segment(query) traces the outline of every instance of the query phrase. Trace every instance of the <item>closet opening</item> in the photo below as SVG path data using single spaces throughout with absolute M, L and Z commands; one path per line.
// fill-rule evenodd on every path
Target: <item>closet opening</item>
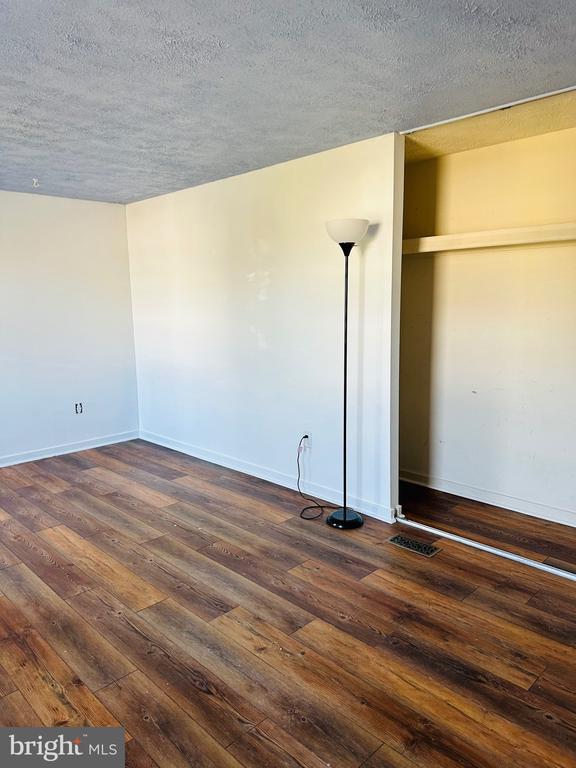
M 576 92 L 570 92 L 412 133 L 406 139 L 400 359 L 400 499 L 407 524 L 428 527 L 520 560 L 576 578 Z

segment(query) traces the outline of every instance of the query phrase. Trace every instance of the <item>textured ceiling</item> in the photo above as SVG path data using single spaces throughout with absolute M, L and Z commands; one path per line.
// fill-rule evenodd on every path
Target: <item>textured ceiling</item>
M 362 0 L 155 0 L 0 0 L 0 188 L 124 203 L 210 181 L 390 131 L 408 129 L 574 84 L 576 2 L 572 0 L 397 0 L 389 2 Z

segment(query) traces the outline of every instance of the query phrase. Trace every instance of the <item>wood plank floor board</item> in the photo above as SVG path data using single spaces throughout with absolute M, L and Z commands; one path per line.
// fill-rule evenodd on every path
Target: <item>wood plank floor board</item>
M 158 768 L 158 765 L 136 739 L 131 739 L 125 746 L 125 764 L 124 768 Z
M 78 488 L 99 495 L 103 495 L 113 490 L 112 486 L 108 485 L 100 478 L 92 476 L 92 470 L 78 468 L 63 460 L 61 456 L 42 460 L 34 463 L 34 466 L 38 466 L 44 471 L 55 477 L 65 481 L 73 488 Z
M 35 630 L 29 629 L 25 635 L 19 635 L 15 627 L 12 636 L 0 642 L 0 663 L 4 663 L 15 684 L 45 726 L 59 726 L 80 727 L 84 726 L 117 727 L 120 725 L 76 674 L 72 671 Z
M 56 494 L 62 491 L 67 490 L 71 487 L 68 482 L 44 470 L 43 466 L 32 462 L 22 463 L 13 468 L 22 480 L 20 488 L 25 488 L 31 486 L 41 488 L 51 493 Z
M 378 627 L 379 622 L 372 617 L 370 620 L 358 621 L 359 612 L 354 610 L 349 603 L 341 603 L 341 609 L 338 614 L 335 610 L 333 615 L 326 618 L 334 624 L 343 627 L 348 633 L 358 636 L 364 640 L 377 645 L 385 636 L 381 632 L 375 631 L 375 623 Z M 542 766 L 541 757 L 538 757 L 538 761 L 534 765 Z M 500 678 L 493 678 L 495 684 Z M 348 616 L 352 614 L 352 621 Z M 527 764 L 525 760 L 521 765 Z M 270 579 L 268 583 L 272 583 Z
M 195 505 L 223 507 L 227 509 L 235 508 L 248 513 L 255 519 L 267 520 L 271 523 L 278 523 L 290 518 L 296 511 L 288 513 L 276 508 L 272 505 L 254 501 L 250 505 L 250 499 L 241 494 L 226 491 L 216 492 L 212 485 L 198 481 L 199 487 L 193 487 L 195 481 L 189 475 L 171 482 L 140 469 L 130 466 L 106 455 L 105 461 L 114 463 L 115 471 L 101 467 L 86 471 L 87 473 L 119 487 L 125 486 L 126 492 L 139 493 L 146 492 L 157 498 L 157 506 L 169 505 L 175 501 L 184 501 Z M 255 504 L 258 510 L 252 509 Z M 254 515 L 255 510 L 258 514 Z
M 273 523 L 281 523 L 294 517 L 295 511 L 292 504 L 289 511 L 282 508 L 289 506 L 283 502 L 262 501 L 245 492 L 235 491 L 197 478 L 190 475 L 185 475 L 177 480 L 176 483 L 208 497 L 214 498 L 232 507 L 243 509 Z
M 323 655 L 332 654 L 346 670 L 380 687 L 384 696 L 386 691 L 433 722 L 437 722 L 440 731 L 453 732 L 461 739 L 482 745 L 488 754 L 498 755 L 498 759 L 506 758 L 506 765 L 513 765 L 522 768 L 541 768 L 558 764 L 528 750 L 522 728 L 519 736 L 513 723 L 509 724 L 485 709 L 467 696 L 445 685 L 443 681 L 427 673 L 422 674 L 417 668 L 406 666 L 383 645 L 379 647 L 371 646 L 325 622 L 317 620 L 298 631 L 293 635 L 305 645 Z M 416 739 L 411 746 L 411 752 L 420 750 Z M 486 764 L 493 765 L 489 758 Z M 501 764 L 495 760 L 494 766 Z
M 309 688 L 321 697 L 325 697 L 337 707 L 347 712 L 347 716 L 370 732 L 381 741 L 391 741 L 393 746 L 402 750 L 412 734 L 412 728 L 408 723 L 417 721 L 416 713 L 405 708 L 396 715 L 389 702 L 383 703 L 377 691 L 369 684 L 356 680 L 333 662 L 305 649 L 298 640 L 278 630 L 244 609 L 239 607 L 210 623 L 230 639 L 263 660 L 280 673 L 287 671 L 295 678 L 302 689 Z
M 127 467 L 126 471 L 123 475 L 100 466 L 83 471 L 84 477 L 91 478 L 93 482 L 102 484 L 107 489 L 105 493 L 115 490 L 123 491 L 146 503 L 160 508 L 171 505 L 176 499 L 159 492 L 153 487 L 151 480 L 146 483 L 146 477 L 143 482 L 140 476 L 137 481 L 131 478 L 133 470 Z M 148 478 L 153 478 L 153 475 L 149 475 Z
M 531 689 L 537 695 L 541 698 L 557 706 L 572 712 L 576 712 L 576 687 L 567 687 L 565 679 L 558 680 L 554 674 L 545 673 L 536 680 Z
M 186 574 L 189 579 L 202 584 L 211 585 L 232 605 L 242 605 L 276 626 L 289 632 L 294 631 L 312 619 L 313 615 L 303 609 L 296 607 L 289 601 L 272 593 L 264 587 L 204 555 L 203 551 L 209 551 L 220 543 L 212 544 L 200 552 L 193 551 L 180 541 L 166 536 L 145 543 L 146 548 Z
M 90 518 L 95 519 L 106 529 L 116 530 L 136 542 L 141 542 L 159 536 L 162 532 L 141 520 L 123 512 L 116 506 L 106 501 L 106 495 L 102 498 L 82 489 L 72 489 L 61 494 L 60 498 L 71 502 L 80 510 L 88 514 Z
M 214 473 L 216 477 L 221 473 L 228 473 L 228 470 L 221 466 L 189 454 L 178 451 L 155 442 L 151 442 L 142 438 L 138 438 L 123 444 L 126 449 L 135 451 L 140 455 L 147 455 L 151 458 L 159 462 L 164 462 L 171 466 L 178 468 L 183 468 L 184 475 L 196 467 L 204 467 Z M 236 471 L 229 470 L 235 475 Z
M 346 718 L 339 717 L 337 710 L 309 692 L 303 692 L 297 682 L 284 673 L 279 673 L 221 633 L 215 628 L 199 619 L 174 602 L 168 600 L 146 609 L 142 612 L 147 618 L 151 618 L 162 631 L 184 647 L 193 644 L 198 660 L 231 685 L 260 702 L 273 720 L 291 733 L 309 749 L 328 762 L 342 767 L 357 766 L 380 746 L 379 740 Z
M 32 482 L 24 476 L 22 472 L 18 470 L 18 465 L 14 466 L 2 467 L 0 469 L 0 487 L 15 491 L 22 487 L 23 487 Z M 26 466 L 26 464 L 21 466 Z
M 283 729 L 271 720 L 265 720 L 231 745 L 228 750 L 247 768 L 262 768 L 266 766 L 277 768 L 327 768 L 327 763 L 301 744 Z
M 16 690 L 17 688 L 13 679 L 6 669 L 2 666 L 0 657 L 0 700 L 4 697 Z M 5 641 L 0 640 L 0 646 Z
M 441 538 L 439 554 L 428 560 L 390 544 L 389 538 L 398 531 L 432 543 L 436 537 L 367 518 L 362 529 L 344 532 L 298 517 L 303 502 L 295 491 L 143 441 L 133 441 L 0 469 L 0 726 L 121 723 L 127 730 L 127 768 L 177 768 L 181 766 L 273 768 L 572 768 L 576 763 L 576 596 L 573 583 Z M 500 528 L 506 546 L 572 570 L 576 531 L 444 494 L 408 499 L 416 511 L 464 530 L 465 526 L 494 543 Z
M 366 761 L 362 764 L 361 768 L 413 768 L 416 764 L 404 755 L 400 754 L 386 745 L 384 745 Z
M 69 560 L 61 555 L 53 546 L 39 535 L 44 531 L 34 533 L 15 519 L 10 519 L 0 522 L 0 542 L 13 553 L 17 562 L 25 563 L 42 581 L 62 597 L 68 597 L 90 588 L 96 584 L 92 579 Z
M 38 716 L 26 701 L 20 691 L 16 691 L 0 699 L 0 727 L 5 728 L 27 727 L 42 726 L 43 724 Z
M 354 535 L 356 531 L 349 531 L 346 537 L 335 538 L 330 533 L 330 528 L 323 520 L 309 521 L 296 517 L 283 522 L 282 527 L 292 531 L 296 531 L 310 541 L 321 544 L 327 544 L 345 554 L 359 559 L 371 564 L 373 570 L 385 566 L 395 547 L 387 542 L 380 544 L 373 543 Z M 391 531 L 390 535 L 396 532 Z
M 139 469 L 127 468 L 123 474 L 137 482 L 144 483 L 155 491 L 170 497 L 174 500 L 187 502 L 195 506 L 199 505 L 205 508 L 225 510 L 228 516 L 233 509 L 243 514 L 245 519 L 249 518 L 257 522 L 260 527 L 267 523 L 279 523 L 291 518 L 290 514 L 280 509 L 275 508 L 273 504 L 266 504 L 259 502 L 253 502 L 258 506 L 257 513 L 243 495 L 230 493 L 223 489 L 222 493 L 214 490 L 213 486 L 206 483 L 198 487 L 192 487 L 190 475 L 179 479 L 172 483 L 151 475 Z M 190 479 L 185 483 L 186 477 Z M 296 512 L 296 508 L 292 513 Z
M 337 568 L 341 569 L 358 580 L 374 570 L 374 565 L 360 558 L 348 555 L 331 546 L 329 542 L 322 544 L 311 541 L 299 532 L 289 530 L 282 526 L 268 527 L 258 535 L 267 539 L 274 544 L 283 544 L 297 551 L 307 560 L 313 557 L 317 560 Z
M 0 569 L 8 567 L 20 563 L 21 561 L 11 550 L 7 548 L 4 544 L 0 543 Z
M 426 621 L 423 611 L 397 601 L 385 610 L 384 604 L 374 599 L 372 609 L 367 611 L 359 599 L 361 586 L 352 582 L 345 590 L 335 574 L 323 582 L 302 578 L 305 573 L 300 566 L 287 573 L 276 572 L 265 568 L 258 562 L 236 547 L 218 543 L 204 549 L 203 553 L 268 587 L 271 591 L 299 605 L 309 612 L 371 643 L 378 643 L 381 636 L 394 632 L 399 632 L 411 624 L 414 638 L 423 645 L 430 642 L 432 647 L 442 647 L 456 660 L 466 661 L 471 657 L 485 669 L 495 671 L 512 682 L 529 688 L 537 675 L 544 667 L 543 663 L 535 666 L 528 663 L 528 659 L 502 644 L 494 646 L 498 653 L 492 655 L 484 649 L 472 622 L 467 636 L 462 629 L 459 639 L 454 633 L 458 620 L 455 616 L 448 624 L 429 615 Z M 508 649 L 508 660 L 501 658 Z
M 393 631 L 393 622 L 390 618 L 368 613 L 351 601 L 346 600 L 330 591 L 320 589 L 289 573 L 263 566 L 259 561 L 237 547 L 220 543 L 205 548 L 202 553 L 231 570 L 247 578 L 281 598 L 298 606 L 313 618 L 322 618 L 351 632 L 359 633 L 367 637 L 378 636 Z
M 409 583 L 392 582 L 388 570 L 383 577 L 380 568 L 361 580 L 361 591 L 366 587 L 372 587 L 366 592 L 360 591 L 353 582 L 345 577 L 340 577 L 338 590 L 345 596 L 355 593 L 360 605 L 366 601 L 372 611 L 381 605 L 390 607 L 398 612 L 397 626 L 423 640 L 427 638 L 437 646 L 450 648 L 451 643 L 442 640 L 442 627 L 450 626 L 451 640 L 462 644 L 466 658 L 512 682 L 524 687 L 533 677 L 541 672 L 545 664 L 540 658 L 540 638 L 532 638 L 534 642 L 525 649 L 519 642 L 518 632 L 491 615 L 468 610 L 465 597 L 455 615 L 453 602 L 444 595 L 420 586 L 416 587 Z M 336 576 L 320 564 L 313 562 L 294 568 L 291 572 L 314 583 L 328 585 Z M 476 639 L 478 650 L 471 647 L 471 639 Z M 538 643 L 538 654 L 533 648 Z M 382 603 L 379 593 L 385 596 Z
M 178 514 L 182 520 L 193 521 L 200 531 L 212 537 L 212 541 L 206 541 L 207 544 L 220 540 L 241 544 L 247 550 L 282 568 L 287 569 L 302 562 L 306 559 L 298 549 L 278 541 L 273 542 L 241 527 L 184 502 L 180 502 L 168 508 L 173 515 Z
M 530 744 L 530 749 L 542 760 L 549 758 L 562 766 L 576 760 L 576 714 L 540 698 L 533 693 L 506 682 L 497 677 L 481 671 L 471 665 L 455 660 L 439 650 L 432 654 L 429 647 L 424 649 L 400 636 L 392 635 L 384 639 L 379 646 L 394 654 L 405 665 L 409 664 L 418 670 L 421 675 L 434 676 L 446 686 L 473 701 L 485 711 L 516 732 L 518 738 L 522 735 L 526 744 Z
M 508 565 L 507 561 L 503 560 L 501 567 L 495 569 L 492 560 L 485 553 L 466 547 L 466 552 L 450 550 L 442 539 L 440 545 L 442 549 L 440 556 L 446 573 L 458 574 L 474 583 L 477 587 L 484 587 L 512 598 L 518 602 L 527 602 L 535 593 L 539 587 L 532 573 L 527 573 L 526 566 L 513 577 L 511 575 L 512 570 Z M 450 545 L 454 542 L 446 542 Z
M 106 533 L 90 538 L 91 543 L 127 566 L 131 571 L 147 581 L 156 588 L 191 610 L 205 620 L 210 620 L 232 609 L 237 605 L 211 585 L 195 577 L 190 577 L 182 570 L 172 565 L 166 560 L 147 549 L 115 533 Z
M 220 743 L 226 747 L 267 717 L 256 706 L 197 661 L 194 655 L 194 646 L 183 648 L 172 641 L 143 616 L 128 609 L 104 590 L 99 588 L 70 600 L 70 604 L 74 607 L 117 648 L 166 693 L 190 716 Z
M 513 597 L 520 602 L 527 602 L 535 593 L 537 586 L 531 582 L 526 584 L 520 579 L 514 579 L 494 568 L 490 557 L 478 560 L 455 557 L 443 547 L 446 541 L 440 543 L 442 550 L 433 558 L 434 562 L 422 557 L 415 565 L 413 553 L 401 550 L 388 557 L 385 566 L 377 569 L 381 577 L 393 581 L 432 590 L 447 597 L 461 600 L 471 594 L 478 588 L 483 586 Z
M 0 641 L 19 636 L 28 632 L 31 628 L 31 624 L 22 612 L 20 608 L 9 600 L 6 595 L 0 592 Z
M 171 450 L 160 445 L 150 443 L 143 440 L 135 440 L 122 445 L 122 449 L 126 455 L 126 462 L 130 464 L 129 457 L 133 455 L 150 457 L 154 461 L 179 470 L 183 474 L 212 482 L 217 485 L 243 492 L 248 491 L 261 500 L 276 500 L 294 504 L 294 491 L 274 484 L 257 477 L 235 470 L 231 470 L 204 460 Z
M 25 565 L 21 564 L 0 571 L 0 589 L 20 610 L 26 619 L 88 686 L 92 691 L 132 671 L 134 667 L 92 628 L 76 612 Z
M 84 536 L 90 536 L 109 529 L 109 526 L 86 512 L 86 510 L 75 504 L 70 497 L 63 496 L 61 492 L 54 493 L 35 485 L 30 485 L 18 490 L 19 495 L 31 501 L 55 518 L 58 524 L 62 524 Z M 71 490 L 70 486 L 63 490 Z
M 260 510 L 265 520 L 271 514 L 277 522 L 281 521 L 278 512 L 287 507 L 287 513 L 280 515 L 282 519 L 293 516 L 295 512 L 292 491 L 243 473 L 225 469 L 201 460 L 182 455 L 176 457 L 173 451 L 157 451 L 162 447 L 139 441 L 100 449 L 108 457 L 112 457 L 134 468 L 152 473 L 150 467 L 167 466 L 182 476 L 178 482 L 208 496 L 213 496 L 214 487 L 222 490 L 223 494 L 217 493 L 218 500 L 226 500 L 234 506 L 246 507 L 253 513 L 255 502 L 266 502 Z M 225 496 L 229 491 L 231 496 Z
M 440 688 L 446 685 L 453 686 L 451 679 L 452 673 L 463 686 L 461 704 L 467 699 L 464 692 L 469 684 L 477 684 L 479 697 L 479 708 L 483 706 L 482 694 L 495 694 L 487 706 L 494 708 L 498 717 L 506 719 L 506 707 L 512 704 L 518 707 L 518 715 L 529 716 L 531 704 L 522 698 L 522 693 L 528 693 L 522 688 L 508 683 L 499 677 L 468 663 L 464 647 L 460 653 L 449 652 L 431 644 L 417 641 L 417 645 L 396 635 L 393 623 L 373 613 L 367 614 L 349 601 L 333 599 L 332 606 L 327 599 L 328 592 L 315 587 L 307 593 L 297 582 L 307 584 L 289 574 L 275 574 L 260 570 L 254 562 L 249 567 L 253 578 L 264 580 L 270 589 L 286 596 L 291 594 L 293 601 L 306 606 L 317 615 L 367 644 L 396 653 L 400 647 L 406 654 L 401 663 L 415 664 L 410 652 L 418 652 L 422 662 L 419 672 L 423 676 L 426 671 L 426 658 L 438 659 L 438 669 L 444 669 L 444 677 L 440 677 Z M 548 716 L 554 721 L 554 715 L 548 713 L 544 702 L 539 702 L 537 722 L 541 727 Z M 565 737 L 573 726 L 564 722 L 564 713 L 560 713 L 561 736 Z M 565 655 L 559 650 L 566 664 L 573 655 L 569 651 Z M 238 567 L 239 560 L 236 556 L 230 563 L 231 568 Z M 250 561 L 245 558 L 243 572 L 247 574 L 246 565 Z M 551 649 L 557 651 L 556 644 L 552 643 Z M 483 634 L 477 642 L 482 646 Z M 215 549 L 208 546 L 204 552 Z
M 218 477 L 216 481 L 209 477 L 204 478 L 228 490 L 251 496 L 260 501 L 277 505 L 294 516 L 294 491 L 271 483 L 265 480 L 238 472 L 227 472 Z M 196 468 L 187 472 L 187 476 L 196 477 Z
M 93 459 L 87 451 L 78 451 L 80 452 L 62 454 L 58 458 L 60 463 L 67 465 L 79 471 L 93 468 L 95 465 Z
M 132 572 L 124 565 L 108 555 L 89 541 L 64 526 L 59 526 L 41 532 L 42 538 L 51 544 L 68 559 L 88 574 L 93 581 L 105 587 L 132 609 L 139 610 L 167 598 L 165 594 Z
M 214 516 L 236 525 L 259 536 L 263 536 L 265 531 L 274 527 L 269 521 L 261 519 L 259 516 L 250 514 L 250 512 L 240 508 L 227 505 L 215 498 L 203 495 L 180 486 L 174 495 L 177 502 L 171 509 L 178 510 L 180 504 L 185 504 L 189 512 L 184 515 L 190 514 L 192 509 L 200 509 Z
M 341 665 L 307 648 L 294 637 L 287 636 L 239 607 L 211 623 L 221 631 L 267 662 L 279 672 L 288 669 L 304 689 L 309 688 L 318 695 L 326 697 L 351 718 L 389 746 L 392 750 L 404 753 L 408 750 L 415 764 L 426 768 L 431 765 L 455 768 L 461 765 L 464 756 L 470 768 L 484 766 L 485 758 L 481 750 L 448 734 L 446 728 L 422 717 L 418 711 L 412 710 L 390 697 L 383 701 L 382 692 L 371 683 L 360 680 L 358 676 L 343 670 Z
M 185 713 L 159 688 L 150 681 L 142 672 L 136 671 L 98 691 L 98 696 L 103 702 L 127 727 L 160 768 L 241 768 L 241 764 Z
M 3 512 L 17 520 L 25 527 L 32 531 L 36 532 L 45 528 L 58 524 L 57 520 L 33 503 L 22 497 L 16 492 L 4 487 L 0 487 L 0 508 Z
M 90 466 L 84 469 L 92 469 L 103 468 L 110 471 L 110 473 L 122 475 L 124 472 L 128 472 L 134 466 L 130 463 L 124 462 L 109 454 L 106 447 L 86 450 L 83 454 L 90 460 Z
M 503 618 L 509 623 L 516 625 L 547 639 L 546 648 L 552 648 L 552 643 L 557 644 L 557 649 L 561 656 L 572 655 L 576 661 L 576 615 L 566 618 L 543 611 L 533 605 L 518 603 L 490 590 L 478 589 L 464 600 L 466 604 L 476 606 L 488 611 L 492 614 Z M 565 652 L 561 649 L 565 648 Z
M 312 561 L 291 570 L 293 574 L 324 590 L 332 589 L 348 601 L 356 600 L 357 604 L 370 612 L 391 617 L 395 632 L 404 632 L 424 645 L 429 643 L 444 650 L 502 678 L 528 689 L 546 666 L 545 662 L 538 662 L 525 657 L 518 658 L 517 650 L 512 643 L 506 643 L 505 638 L 493 636 L 491 631 L 495 628 L 486 623 L 482 626 L 475 615 L 461 612 L 457 615 L 447 610 L 442 598 L 421 589 L 421 599 L 417 600 L 405 590 L 392 588 L 387 581 L 371 575 L 362 580 L 361 584 L 347 579 Z
M 122 461 L 130 466 L 132 457 L 136 456 L 138 460 L 148 459 L 157 464 L 161 464 L 170 468 L 181 474 L 193 474 L 200 477 L 217 482 L 231 474 L 235 476 L 239 473 L 224 468 L 218 465 L 142 440 L 138 439 L 121 444 L 125 456 Z
M 122 464 L 127 465 L 133 468 L 142 470 L 148 473 L 156 476 L 164 480 L 175 480 L 184 475 L 182 471 L 176 470 L 136 452 L 129 453 L 122 444 L 117 444 L 104 447 L 98 452 L 98 456 L 105 455 L 117 459 Z
M 531 675 L 537 676 L 543 672 L 551 661 L 556 659 L 558 655 L 565 657 L 566 649 L 562 644 L 558 645 L 555 640 L 549 642 L 531 631 L 523 631 L 518 625 L 508 622 L 501 617 L 465 601 L 461 601 L 457 619 L 465 621 L 472 627 L 470 639 L 480 636 L 477 642 L 485 649 L 491 649 L 494 654 L 510 660 L 513 664 Z M 423 603 L 445 621 L 452 621 L 453 608 L 448 600 L 443 596 L 420 587 L 416 588 L 406 583 L 400 584 L 391 580 L 388 573 L 382 579 L 382 570 L 377 570 L 363 580 L 379 589 L 400 596 L 419 607 Z
M 540 678 L 540 680 L 545 679 L 553 684 L 560 685 L 575 693 L 576 693 L 576 664 L 567 665 L 560 663 L 551 663 Z
M 210 482 L 220 487 L 245 494 L 253 495 L 256 499 L 274 504 L 289 505 L 288 510 L 291 515 L 295 514 L 294 503 L 294 491 L 259 478 L 235 470 L 231 470 L 197 458 L 177 453 L 169 449 L 140 440 L 136 440 L 122 445 L 123 450 L 127 455 L 126 461 L 130 464 L 129 457 L 135 454 L 139 456 L 151 456 L 153 460 L 179 470 L 182 474 Z
M 352 557 L 333 547 L 309 540 L 302 531 L 292 531 L 281 525 L 272 525 L 247 511 L 232 507 L 228 507 L 206 497 L 206 502 L 199 507 L 197 503 L 182 502 L 170 507 L 171 512 L 189 520 L 195 519 L 195 510 L 199 509 L 210 514 L 210 516 L 229 524 L 231 523 L 254 535 L 258 539 L 264 539 L 279 549 L 286 546 L 292 551 L 301 553 L 305 560 L 312 557 L 335 566 L 344 568 L 359 578 L 373 571 L 376 566 L 358 558 Z
M 544 589 L 540 591 L 527 602 L 527 607 L 533 608 L 551 615 L 552 621 L 556 618 L 562 619 L 568 622 L 576 623 L 576 586 L 572 585 L 572 590 L 567 590 L 562 594 L 557 590 L 553 591 L 548 589 Z
M 216 537 L 199 528 L 195 523 L 194 516 L 189 513 L 178 515 L 175 511 L 178 503 L 162 508 L 154 507 L 121 491 L 115 491 L 106 495 L 105 499 L 106 503 L 118 508 L 122 512 L 144 522 L 156 530 L 159 535 L 168 534 L 183 541 L 189 546 L 198 549 L 215 541 Z

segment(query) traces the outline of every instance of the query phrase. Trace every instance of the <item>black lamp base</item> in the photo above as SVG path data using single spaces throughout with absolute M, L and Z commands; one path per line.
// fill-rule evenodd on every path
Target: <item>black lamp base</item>
M 363 525 L 363 519 L 361 515 L 351 508 L 347 507 L 345 508 L 339 508 L 333 511 L 326 519 L 326 523 L 331 526 L 340 529 L 350 529 L 357 528 Z

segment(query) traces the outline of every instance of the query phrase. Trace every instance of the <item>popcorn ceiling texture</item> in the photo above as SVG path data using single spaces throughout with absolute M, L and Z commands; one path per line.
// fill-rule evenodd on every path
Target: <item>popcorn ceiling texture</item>
M 0 0 L 0 189 L 119 202 L 129 202 L 259 168 L 390 131 L 404 130 L 574 84 L 576 2 L 572 0 L 524 0 L 492 1 L 434 0 L 377 2 L 366 0 L 172 0 L 165 2 L 143 0 Z

